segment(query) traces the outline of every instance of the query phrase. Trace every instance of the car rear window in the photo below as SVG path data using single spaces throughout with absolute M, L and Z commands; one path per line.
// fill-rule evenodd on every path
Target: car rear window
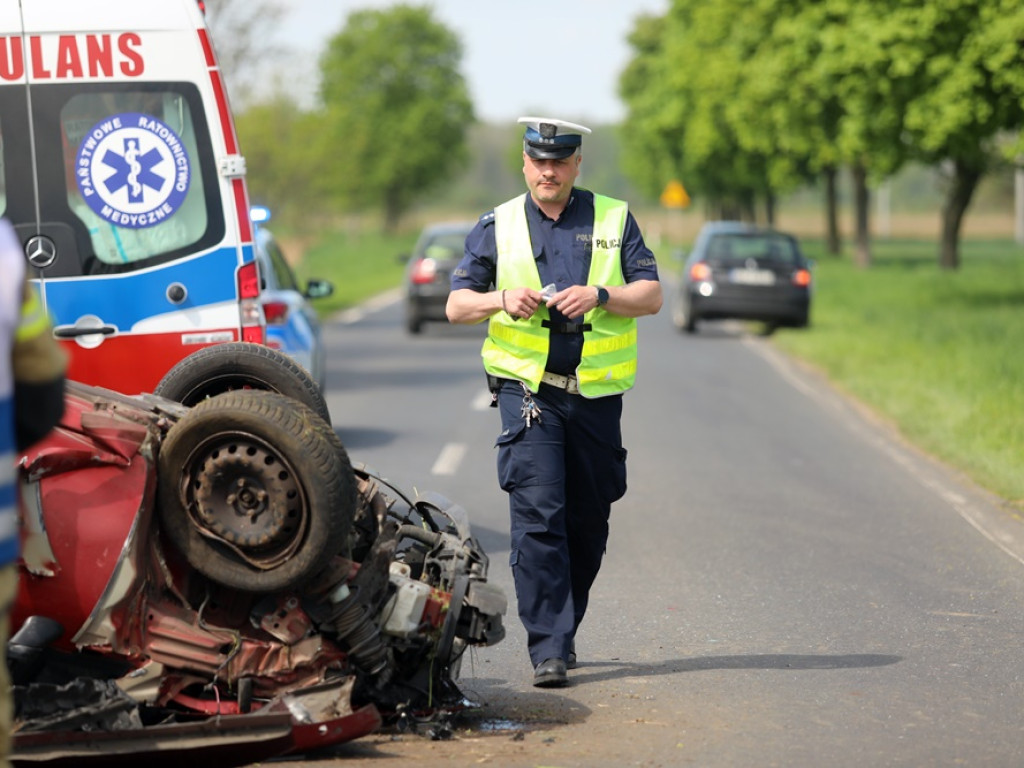
M 708 260 L 713 262 L 746 261 L 752 259 L 759 261 L 789 264 L 796 264 L 800 258 L 795 244 L 790 238 L 783 235 L 751 233 L 752 234 L 731 233 L 717 235 L 713 237 L 708 246 Z
M 452 259 L 461 258 L 464 252 L 466 233 L 453 232 L 435 236 L 425 246 L 422 253 L 425 257 L 437 259 Z

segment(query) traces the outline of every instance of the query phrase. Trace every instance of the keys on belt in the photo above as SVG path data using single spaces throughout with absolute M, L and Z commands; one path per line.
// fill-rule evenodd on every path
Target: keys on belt
M 541 382 L 565 391 L 570 394 L 579 395 L 578 381 L 576 377 L 571 375 L 566 376 L 548 372 L 544 372 L 541 379 Z

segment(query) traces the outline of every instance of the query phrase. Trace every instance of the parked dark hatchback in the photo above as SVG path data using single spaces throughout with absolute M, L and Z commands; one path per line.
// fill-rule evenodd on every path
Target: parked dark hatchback
M 450 222 L 430 225 L 424 228 L 408 261 L 405 276 L 406 307 L 405 312 L 406 327 L 409 333 L 419 334 L 427 321 L 447 321 L 445 308 L 450 290 L 451 273 L 463 256 L 466 238 L 476 222 Z
M 693 333 L 699 321 L 717 319 L 738 319 L 764 322 L 768 334 L 780 326 L 803 327 L 809 325 L 812 290 L 811 263 L 805 258 L 795 237 L 773 229 L 732 221 L 717 221 L 706 223 L 699 233 L 692 250 L 685 262 L 678 292 L 674 299 L 672 311 L 673 322 L 680 330 Z

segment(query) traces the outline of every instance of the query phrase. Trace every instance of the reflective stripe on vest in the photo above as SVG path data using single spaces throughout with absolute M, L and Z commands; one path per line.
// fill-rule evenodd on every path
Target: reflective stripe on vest
M 21 309 L 21 319 L 16 332 L 16 340 L 20 342 L 28 341 L 50 331 L 50 325 L 49 318 L 39 298 L 37 291 L 34 286 L 28 286 L 25 292 L 25 299 Z
M 580 393 L 587 397 L 598 397 L 623 392 L 632 387 L 635 380 L 637 353 L 636 319 L 621 317 L 596 306 L 581 319 L 592 326 L 585 334 L 581 362 L 577 369 Z M 550 317 L 547 309 L 542 303 L 531 319 L 515 321 L 503 311 L 492 315 L 482 353 L 486 371 L 495 376 L 523 381 L 533 392 L 537 392 L 548 356 L 550 333 L 541 323 Z M 495 208 L 495 232 L 497 251 L 496 286 L 498 290 L 525 286 L 540 290 L 541 286 L 526 219 L 524 194 Z M 628 208 L 625 202 L 594 194 L 595 218 L 592 241 L 592 253 L 588 285 L 618 286 L 625 284 L 621 269 L 621 244 Z

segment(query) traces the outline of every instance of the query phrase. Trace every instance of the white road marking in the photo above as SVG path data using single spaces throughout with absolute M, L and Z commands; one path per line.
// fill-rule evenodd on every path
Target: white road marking
M 466 452 L 467 448 L 466 444 L 462 443 L 448 443 L 442 449 L 430 472 L 435 475 L 454 475 L 456 472 Z
M 471 403 L 471 409 L 475 411 L 483 411 L 490 407 L 492 401 L 492 397 L 490 391 L 485 389 L 481 392 L 478 395 Z

